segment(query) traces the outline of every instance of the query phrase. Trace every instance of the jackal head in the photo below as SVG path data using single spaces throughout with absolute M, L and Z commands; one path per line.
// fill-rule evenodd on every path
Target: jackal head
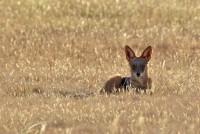
M 125 46 L 125 50 L 126 58 L 128 61 L 130 66 L 132 79 L 134 76 L 134 78 L 138 78 L 143 76 L 144 75 L 148 76 L 147 75 L 147 65 L 151 58 L 152 48 L 151 46 L 148 46 L 143 52 L 140 57 L 136 57 L 135 53 L 133 51 L 129 46 Z

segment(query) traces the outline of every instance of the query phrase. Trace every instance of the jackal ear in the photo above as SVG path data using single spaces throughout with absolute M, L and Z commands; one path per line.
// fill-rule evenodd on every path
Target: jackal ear
M 152 51 L 152 47 L 150 46 L 148 46 L 143 52 L 141 56 L 142 58 L 147 59 L 148 62 L 151 58 Z
M 125 46 L 125 51 L 126 57 L 128 61 L 131 59 L 135 58 L 136 57 L 134 52 L 133 51 L 129 46 Z

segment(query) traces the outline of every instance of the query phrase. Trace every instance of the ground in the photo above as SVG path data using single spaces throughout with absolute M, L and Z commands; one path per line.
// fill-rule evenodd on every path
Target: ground
M 178 0 L 125 0 L 121 1 L 117 0 L 14 0 L 2 0 L 0 3 L 0 70 L 0 133 L 119 133 L 199 133 L 200 123 L 200 83 L 200 74 L 199 70 L 200 60 L 200 1 Z M 149 75 L 153 81 L 153 95 L 147 94 L 137 94 L 132 91 L 124 93 L 107 95 L 98 94 L 105 82 L 111 77 L 117 75 L 130 76 L 128 64 L 125 57 L 124 48 L 125 45 L 129 45 L 136 53 L 139 56 L 146 47 L 151 45 L 153 49 L 152 58 L 149 64 Z

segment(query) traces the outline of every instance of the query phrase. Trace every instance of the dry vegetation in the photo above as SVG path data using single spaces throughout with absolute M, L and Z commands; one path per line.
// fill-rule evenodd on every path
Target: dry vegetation
M 200 88 L 199 84 L 200 80 L 200 74 L 199 70 L 200 60 L 200 1 L 196 0 L 122 0 L 14 0 L 0 0 L 0 67 L 1 71 L 0 78 L 0 133 L 200 133 Z M 154 95 L 135 94 L 134 92 L 115 94 L 107 96 L 99 93 L 105 81 L 110 77 L 117 74 L 128 76 L 129 72 L 128 64 L 124 54 L 124 45 L 129 45 L 139 54 L 147 45 L 152 45 L 153 49 L 153 56 L 149 66 L 149 73 L 153 80 L 153 87 Z

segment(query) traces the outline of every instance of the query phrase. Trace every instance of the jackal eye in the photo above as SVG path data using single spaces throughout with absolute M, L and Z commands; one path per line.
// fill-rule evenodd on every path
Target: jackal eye
M 136 65 L 132 65 L 132 69 L 135 70 L 136 69 Z
M 143 71 L 145 69 L 145 65 L 141 64 L 143 65 L 140 65 L 140 66 Z

